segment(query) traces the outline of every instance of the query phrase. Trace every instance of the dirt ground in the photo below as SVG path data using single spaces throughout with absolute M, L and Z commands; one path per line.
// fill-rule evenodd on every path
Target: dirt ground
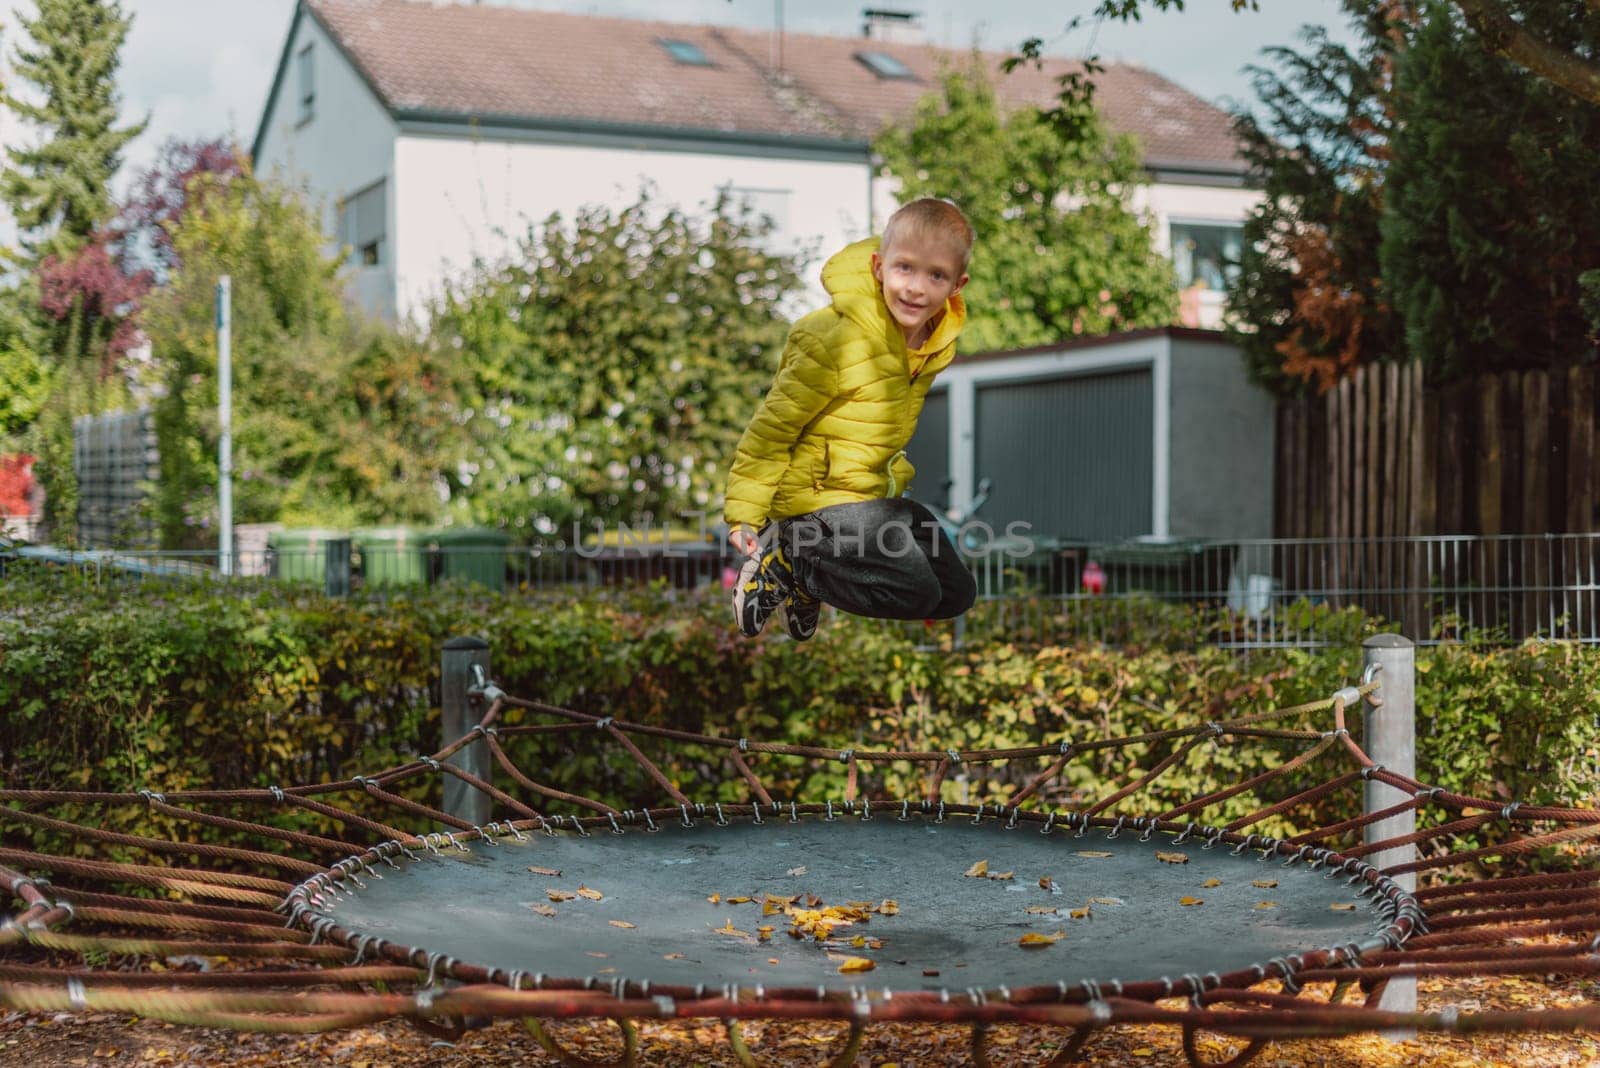
M 105 1014 L 10 1014 L 0 1017 L 0 1065 L 10 1068 L 147 1068 L 176 1065 L 241 1068 L 439 1068 L 558 1065 L 519 1022 L 502 1021 L 450 1043 L 431 1038 L 401 1020 L 356 1030 L 307 1035 L 242 1034 L 180 1027 L 149 1020 Z M 1426 1034 L 1403 1042 L 1368 1036 L 1267 1046 L 1250 1064 L 1263 1068 L 1476 1068 L 1483 1065 L 1553 1068 L 1600 1065 L 1600 1033 L 1485 1035 Z M 1472 979 L 1422 982 L 1419 1007 L 1432 1012 L 1454 1003 L 1464 1012 L 1521 1010 L 1580 1006 L 1600 997 L 1600 983 L 1587 979 L 1546 981 Z M 968 1028 L 877 1024 L 869 1028 L 855 1066 L 873 1068 L 972 1064 Z M 639 1024 L 640 1064 L 668 1068 L 730 1068 L 739 1064 L 718 1021 L 643 1022 Z M 838 1049 L 844 1030 L 841 1025 L 804 1023 L 772 1024 L 745 1024 L 745 1038 L 761 1064 L 782 1068 L 825 1065 Z M 1154 1068 L 1187 1064 L 1177 1030 L 1124 1026 L 1099 1035 L 1082 1052 L 1078 1064 Z M 1058 1036 L 1046 1030 L 998 1028 L 990 1038 L 991 1061 L 997 1068 L 1048 1063 Z M 570 1051 L 596 1061 L 612 1060 L 623 1051 L 618 1029 L 609 1021 L 579 1021 L 553 1025 L 552 1030 Z M 1201 1040 L 1201 1048 L 1212 1061 L 1226 1061 L 1232 1048 L 1221 1039 Z M 1310 985 L 1303 997 L 1326 998 L 1328 989 Z

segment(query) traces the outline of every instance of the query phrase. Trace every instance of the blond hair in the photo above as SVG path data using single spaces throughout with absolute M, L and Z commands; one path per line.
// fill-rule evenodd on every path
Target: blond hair
M 883 230 L 880 247 L 886 250 L 898 239 L 911 238 L 931 239 L 944 244 L 959 254 L 963 270 L 969 261 L 974 241 L 974 230 L 964 214 L 952 201 L 937 198 L 923 197 L 904 204 L 890 216 Z

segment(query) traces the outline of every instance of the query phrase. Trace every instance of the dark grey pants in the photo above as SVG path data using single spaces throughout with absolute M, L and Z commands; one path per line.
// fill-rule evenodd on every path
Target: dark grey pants
M 799 589 L 846 612 L 866 617 L 911 620 L 953 618 L 969 610 L 976 598 L 976 583 L 931 511 L 920 504 L 902 497 L 836 505 L 778 521 L 775 535 L 792 563 Z

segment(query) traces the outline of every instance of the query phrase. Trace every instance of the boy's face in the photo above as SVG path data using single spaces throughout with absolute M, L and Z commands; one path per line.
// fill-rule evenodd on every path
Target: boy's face
M 882 289 L 885 302 L 892 316 L 901 328 L 908 343 L 924 343 L 924 328 L 943 309 L 948 298 L 960 290 L 968 280 L 959 254 L 945 243 L 921 237 L 903 236 L 896 238 L 891 246 L 882 248 L 872 256 L 872 270 Z

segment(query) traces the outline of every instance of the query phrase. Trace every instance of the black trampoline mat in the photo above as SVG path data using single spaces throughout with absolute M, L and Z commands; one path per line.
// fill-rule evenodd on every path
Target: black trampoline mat
M 1358 896 L 1346 876 L 1220 846 L 1205 850 L 1197 838 L 1175 846 L 1167 833 L 1143 842 L 1132 832 L 1052 830 L 954 816 L 941 823 L 915 815 L 903 822 L 886 813 L 865 821 L 855 817 L 729 823 L 663 824 L 658 832 L 530 833 L 526 841 L 506 838 L 404 859 L 347 896 L 327 897 L 305 920 L 327 917 L 357 937 L 371 937 L 486 967 L 557 977 L 683 985 L 959 990 L 1042 984 L 1148 980 L 1233 971 L 1311 949 L 1372 943 L 1387 926 L 1375 896 Z M 858 934 L 884 942 L 881 948 L 824 945 L 790 938 L 788 916 L 762 916 L 763 896 L 816 895 L 824 906 L 893 900 L 899 911 L 834 931 L 841 943 Z M 850 954 L 874 960 L 871 971 L 841 975 L 839 959 Z M 549 900 L 546 889 L 576 892 L 581 886 L 600 892 L 602 899 Z M 1021 948 L 1023 934 L 1065 934 L 1044 948 Z M 964 875 L 979 860 L 1009 881 Z M 1163 863 L 1156 852 L 1186 854 L 1185 864 Z M 1058 914 L 1028 914 L 1028 906 L 1056 907 Z M 559 877 L 531 873 L 531 866 L 560 870 Z M 756 941 L 762 925 L 773 926 L 769 942 Z M 555 909 L 554 918 L 533 911 L 536 904 Z M 1071 918 L 1068 910 L 1088 907 L 1086 918 Z

